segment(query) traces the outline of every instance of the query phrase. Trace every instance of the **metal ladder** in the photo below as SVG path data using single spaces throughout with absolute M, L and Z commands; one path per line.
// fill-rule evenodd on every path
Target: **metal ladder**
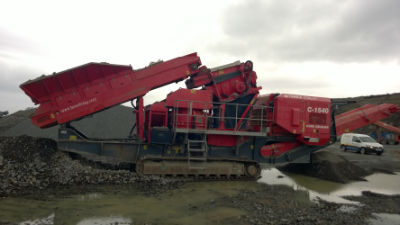
M 204 169 L 203 167 L 195 166 L 194 166 L 190 163 L 195 162 L 206 162 L 207 160 L 207 141 L 206 136 L 208 136 L 204 134 L 201 140 L 199 140 L 187 139 L 187 147 L 188 161 L 188 165 L 190 169 Z

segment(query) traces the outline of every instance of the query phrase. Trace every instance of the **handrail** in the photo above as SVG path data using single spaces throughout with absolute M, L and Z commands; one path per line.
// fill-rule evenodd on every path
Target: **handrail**
M 217 102 L 208 102 L 189 100 L 176 100 L 173 109 L 173 127 L 186 130 L 193 129 L 192 126 L 197 124 L 195 120 L 199 116 L 204 118 L 205 120 L 201 127 L 195 127 L 194 129 L 211 130 L 216 130 L 231 131 L 235 132 L 240 131 L 248 131 L 248 129 L 243 129 L 242 126 L 236 126 L 240 120 L 242 124 L 251 123 L 250 126 L 259 126 L 257 130 L 249 131 L 257 133 L 263 132 L 267 129 L 268 125 L 272 120 L 267 118 L 267 113 L 273 113 L 273 107 L 260 105 L 250 105 L 250 109 L 247 116 L 242 117 L 243 113 L 240 113 L 240 107 L 247 108 L 250 104 Z M 225 112 L 220 108 L 225 104 L 225 109 L 228 107 L 235 107 L 235 112 L 233 116 L 225 116 Z M 223 124 L 227 121 L 234 121 L 234 126 L 231 128 L 227 128 L 219 125 Z M 209 121 L 218 121 L 217 127 L 215 128 L 209 125 Z M 192 114 L 196 110 L 202 110 L 203 114 Z M 254 110 L 259 110 L 259 113 L 254 114 Z

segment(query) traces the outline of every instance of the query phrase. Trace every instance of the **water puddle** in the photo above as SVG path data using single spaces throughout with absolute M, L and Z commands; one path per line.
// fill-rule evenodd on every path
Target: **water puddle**
M 337 183 L 303 175 L 290 173 L 283 173 L 275 168 L 262 170 L 262 178 L 258 181 L 271 185 L 286 185 L 291 187 L 295 190 L 304 190 L 309 192 L 310 200 L 315 201 L 319 199 L 331 202 L 346 204 L 353 204 L 357 205 L 360 203 L 342 198 L 342 196 L 360 196 L 363 191 L 369 191 L 389 195 L 400 194 L 400 172 L 393 175 L 380 173 L 376 173 L 364 178 L 368 181 L 359 181 L 346 184 Z
M 368 220 L 371 225 L 399 225 L 400 223 L 400 214 L 396 214 L 378 213 L 373 213 L 373 214 L 376 218 Z
M 53 213 L 48 216 L 43 218 L 39 218 L 37 219 L 24 221 L 19 223 L 19 225 L 53 225 L 54 223 L 55 214 Z
M 359 208 L 360 207 L 347 205 L 342 205 L 341 207 L 336 210 L 339 212 L 348 213 L 352 214 L 350 213 L 355 213 Z
M 90 200 L 99 199 L 103 197 L 103 194 L 99 193 L 87 193 L 89 194 L 84 194 L 79 196 L 78 199 L 80 201 L 85 201 Z
M 22 225 L 57 224 L 75 224 L 84 225 L 115 224 L 175 224 L 173 225 L 186 224 L 200 225 L 209 224 L 221 224 L 221 221 L 230 220 L 234 220 L 241 216 L 246 214 L 246 212 L 236 208 L 216 204 L 215 200 L 224 196 L 230 196 L 237 195 L 239 191 L 245 189 L 250 190 L 258 185 L 256 182 L 245 182 L 234 181 L 230 182 L 199 182 L 187 183 L 183 187 L 166 192 L 156 196 L 146 196 L 141 191 L 134 187 L 115 186 L 98 188 L 91 193 L 71 195 L 52 196 L 47 199 L 30 199 L 25 197 L 0 199 L 0 222 L 7 221 L 15 222 Z
M 115 224 L 122 225 L 126 224 L 129 225 L 133 224 L 132 220 L 128 218 L 113 216 L 109 217 L 100 217 L 88 218 L 84 219 L 77 223 L 77 225 L 108 225 Z

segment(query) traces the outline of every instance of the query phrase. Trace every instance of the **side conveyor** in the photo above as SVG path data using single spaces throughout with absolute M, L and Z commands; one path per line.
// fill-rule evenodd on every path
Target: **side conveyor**
M 350 132 L 354 130 L 375 122 L 385 118 L 394 113 L 400 111 L 400 107 L 396 105 L 392 104 L 382 104 L 378 105 L 368 104 L 350 111 L 340 114 L 335 117 L 336 131 L 336 135 L 339 136 L 346 132 Z

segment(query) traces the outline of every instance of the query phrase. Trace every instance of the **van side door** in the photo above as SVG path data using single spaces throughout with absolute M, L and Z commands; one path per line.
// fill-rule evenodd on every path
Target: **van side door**
M 360 149 L 362 144 L 360 139 L 358 138 L 360 137 L 354 136 L 352 138 L 352 146 L 357 147 L 355 148 Z

